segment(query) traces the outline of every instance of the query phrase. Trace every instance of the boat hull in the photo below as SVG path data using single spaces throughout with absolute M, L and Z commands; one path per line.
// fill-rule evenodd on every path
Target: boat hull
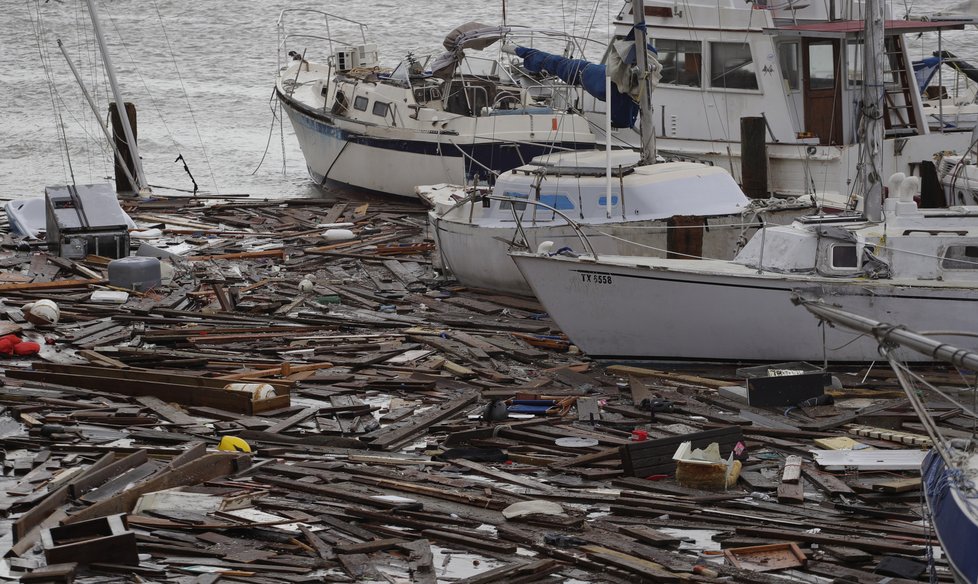
M 926 500 L 931 516 L 933 525 L 952 571 L 956 582 L 960 584 L 973 584 L 978 581 L 978 554 L 974 554 L 974 543 L 978 538 L 978 523 L 973 515 L 968 512 L 969 505 L 975 504 L 966 500 L 956 486 L 949 470 L 944 461 L 933 449 L 925 458 L 921 469 Z
M 444 265 L 459 282 L 467 286 L 522 296 L 533 296 L 533 290 L 508 254 L 517 235 L 515 227 L 488 226 L 445 219 L 433 210 L 429 215 L 429 221 Z M 648 220 L 622 223 L 578 225 L 598 254 L 630 255 L 665 257 L 669 249 L 668 232 L 670 220 Z M 726 216 L 707 218 L 708 229 L 702 230 L 702 256 L 719 259 L 731 259 L 757 227 L 743 228 L 743 217 Z M 522 230 L 527 240 L 529 249 L 536 250 L 542 242 L 551 241 L 554 252 L 564 247 L 580 248 L 580 233 L 571 226 L 561 225 L 525 225 Z
M 416 199 L 416 185 L 439 183 L 467 184 L 477 178 L 485 185 L 492 176 L 519 166 L 537 156 L 563 150 L 594 149 L 593 135 L 586 141 L 554 141 L 552 135 L 543 133 L 550 140 L 543 142 L 535 141 L 534 127 L 550 127 L 556 118 L 550 115 L 507 116 L 500 122 L 488 119 L 474 121 L 475 131 L 440 132 L 427 129 L 369 125 L 309 109 L 280 93 L 280 98 L 291 122 L 312 179 L 319 184 L 334 183 L 361 189 Z M 506 132 L 505 127 L 519 128 L 517 132 Z
M 791 301 L 796 292 L 808 298 L 819 298 L 848 311 L 925 330 L 978 330 L 978 316 L 973 309 L 978 289 L 962 287 L 896 285 L 890 281 L 868 280 L 835 281 L 829 278 L 809 278 L 757 272 L 741 265 L 730 269 L 730 262 L 705 262 L 699 271 L 669 267 L 670 260 L 622 261 L 620 265 L 605 258 L 598 264 L 575 258 L 512 253 L 513 259 L 540 301 L 564 333 L 587 354 L 597 359 L 765 361 L 828 360 L 846 362 L 872 362 L 880 359 L 875 340 L 850 332 L 823 326 L 804 309 Z

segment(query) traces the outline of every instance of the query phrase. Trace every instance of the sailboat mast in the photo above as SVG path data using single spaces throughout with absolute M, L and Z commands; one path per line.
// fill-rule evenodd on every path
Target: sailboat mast
M 57 39 L 57 45 L 64 57 L 83 95 L 87 101 L 93 113 L 109 144 L 113 151 L 120 168 L 123 172 L 131 185 L 138 185 L 135 179 L 132 175 L 124 159 L 122 154 L 116 146 L 115 142 L 111 133 L 105 123 L 101 120 L 100 113 L 92 97 L 84 83 L 82 78 L 63 45 L 61 39 Z
M 652 113 L 652 96 L 647 55 L 647 48 L 648 42 L 646 28 L 644 5 L 644 0 L 632 0 L 633 21 L 636 56 L 636 65 L 640 75 L 641 90 L 640 101 L 640 134 L 642 146 L 641 151 L 641 164 L 650 164 L 654 162 L 656 149 Z
M 106 73 L 117 107 L 127 143 L 132 154 L 137 182 L 136 187 L 138 191 L 148 188 L 148 183 L 145 177 L 133 132 L 126 114 L 125 104 L 118 86 L 114 70 L 101 27 L 96 8 L 93 0 L 86 0 L 95 33 L 102 55 Z
M 885 5 L 879 0 L 865 0 L 863 6 L 864 18 L 862 118 L 863 122 L 861 180 L 863 192 L 863 213 L 867 220 L 878 222 L 882 220 L 882 165 L 883 119 L 884 112 L 883 99 L 885 90 L 883 78 L 885 53 L 884 28 Z

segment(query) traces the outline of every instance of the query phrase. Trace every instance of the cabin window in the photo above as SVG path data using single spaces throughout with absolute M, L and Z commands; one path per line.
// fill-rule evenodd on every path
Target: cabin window
M 527 205 L 525 202 L 509 201 L 501 201 L 499 206 L 500 210 L 507 210 L 524 211 Z M 528 195 L 524 193 L 505 191 L 503 194 L 504 197 L 519 199 L 527 199 Z
M 572 210 L 575 208 L 573 203 L 566 195 L 558 194 L 549 194 L 547 195 L 540 195 L 538 200 L 541 203 L 562 211 L 567 210 Z
M 368 103 L 368 98 L 361 96 L 357 96 L 354 101 L 354 109 L 361 111 L 366 111 Z
M 710 61 L 711 87 L 733 89 L 743 89 L 754 90 L 759 89 L 749 43 L 717 43 L 711 43 Z
M 414 89 L 414 95 L 416 103 L 425 103 L 432 101 L 439 100 L 441 97 L 441 93 L 439 87 L 420 87 Z
M 788 42 L 779 44 L 778 51 L 779 63 L 786 90 L 792 91 L 796 91 L 800 89 L 801 68 L 800 45 L 796 42 Z
M 823 42 L 812 42 L 808 48 L 808 55 L 809 59 L 808 68 L 808 88 L 813 90 L 820 89 L 831 89 L 835 87 L 835 73 L 834 52 L 832 41 L 827 41 Z
M 375 101 L 372 108 L 372 113 L 377 116 L 383 117 L 387 116 L 389 109 L 389 104 L 385 102 Z
M 943 256 L 941 266 L 944 269 L 959 270 L 978 270 L 978 245 L 958 245 L 948 247 Z
M 656 42 L 657 51 L 663 74 L 661 83 L 684 86 L 701 87 L 702 55 L 701 42 L 663 39 Z
M 843 244 L 839 244 L 832 247 L 832 268 L 854 268 L 858 267 L 857 254 L 855 245 Z

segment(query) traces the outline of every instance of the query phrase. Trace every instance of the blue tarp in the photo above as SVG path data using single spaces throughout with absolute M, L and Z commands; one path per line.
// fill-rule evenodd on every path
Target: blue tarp
M 921 60 L 913 62 L 913 70 L 920 93 L 923 94 L 933 78 L 941 63 L 941 58 L 934 56 L 925 58 Z
M 606 66 L 581 59 L 572 59 L 538 50 L 524 47 L 516 47 L 516 54 L 523 59 L 527 69 L 535 73 L 546 71 L 556 75 L 564 82 L 582 87 L 598 100 L 608 102 L 605 87 Z M 639 112 L 639 105 L 628 95 L 619 91 L 618 86 L 612 82 L 610 106 L 612 126 L 618 128 L 633 127 Z

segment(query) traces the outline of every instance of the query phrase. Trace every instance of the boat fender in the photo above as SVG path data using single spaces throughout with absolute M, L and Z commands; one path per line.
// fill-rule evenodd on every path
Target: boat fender
M 25 318 L 31 323 L 38 326 L 54 325 L 59 321 L 60 315 L 60 310 L 58 306 L 54 301 L 47 299 L 43 299 L 36 302 L 24 305 L 23 310 L 25 314 Z
M 503 401 L 494 400 L 490 403 L 487 406 L 484 413 L 484 419 L 487 421 L 500 421 L 508 419 L 508 415 L 507 404 Z

